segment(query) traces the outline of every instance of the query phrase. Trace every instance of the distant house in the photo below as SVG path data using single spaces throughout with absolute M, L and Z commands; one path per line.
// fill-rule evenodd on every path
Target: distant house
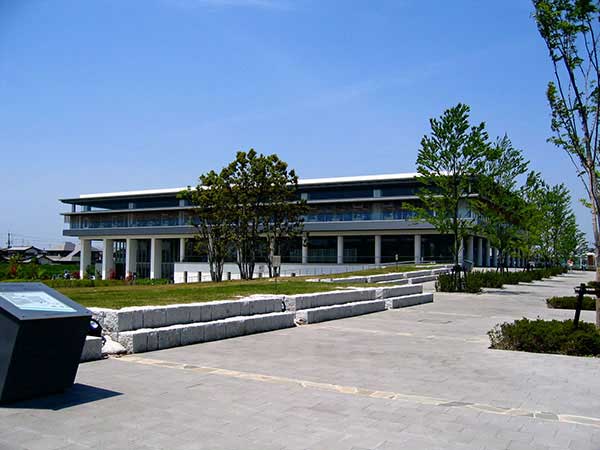
M 54 259 L 58 258 L 59 259 L 67 256 L 73 252 L 77 247 L 75 243 L 71 242 L 65 242 L 51 248 L 45 250 L 45 253 L 49 258 Z
M 18 255 L 23 263 L 28 263 L 35 259 L 39 264 L 78 264 L 80 261 L 81 250 L 79 245 L 71 242 L 65 242 L 49 249 L 43 249 L 33 246 L 13 246 L 0 249 L 0 261 L 5 262 L 9 260 L 12 256 Z M 102 250 L 92 247 L 91 251 L 92 257 L 92 263 L 100 262 L 102 258 Z
M 11 257 L 16 255 L 21 257 L 23 259 L 30 259 L 33 257 L 44 254 L 44 250 L 38 248 L 34 246 L 13 246 L 9 247 L 0 249 L 0 254 L 4 259 L 8 259 Z
M 50 249 L 46 251 L 46 256 L 56 263 L 67 264 L 78 264 L 80 261 L 81 249 L 79 244 L 75 244 L 71 242 L 67 242 L 62 245 Z M 91 251 L 92 258 L 91 263 L 97 263 L 102 261 L 102 250 L 92 246 Z

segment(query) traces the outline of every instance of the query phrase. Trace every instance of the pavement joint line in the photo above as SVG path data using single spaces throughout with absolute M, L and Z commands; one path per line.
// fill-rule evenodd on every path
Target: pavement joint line
M 194 372 L 275 384 L 281 384 L 297 386 L 308 389 L 312 389 L 370 398 L 397 401 L 404 401 L 416 404 L 436 406 L 447 408 L 462 408 L 471 409 L 485 413 L 516 417 L 526 417 L 546 421 L 576 424 L 600 428 L 600 418 L 557 413 L 542 411 L 533 411 L 516 408 L 497 407 L 493 405 L 444 399 L 426 396 L 386 391 L 381 391 L 351 386 L 347 386 L 292 378 L 254 373 L 220 368 L 208 367 L 149 358 L 132 355 L 110 358 L 130 363 Z
M 424 336 L 408 332 L 395 332 L 379 330 L 375 330 L 360 328 L 354 328 L 326 325 L 315 325 L 316 328 L 337 331 L 348 332 L 365 333 L 379 335 L 397 336 L 408 337 L 413 337 L 419 339 L 426 339 L 430 340 L 435 339 L 439 339 L 462 342 L 475 343 L 487 343 L 490 341 L 486 338 L 472 337 L 465 337 L 467 338 L 451 336 L 428 335 Z

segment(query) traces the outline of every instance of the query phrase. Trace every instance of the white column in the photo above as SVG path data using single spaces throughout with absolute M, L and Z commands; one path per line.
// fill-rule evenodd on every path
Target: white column
M 162 249 L 162 240 L 159 238 L 151 238 L 150 266 L 150 279 L 157 279 L 161 278 Z
M 102 260 L 102 280 L 109 280 L 110 274 L 114 267 L 114 252 L 113 245 L 114 241 L 111 239 L 104 239 L 103 244 L 104 246 Z
M 477 239 L 478 244 L 477 249 L 477 266 L 483 266 L 483 240 L 480 236 Z
M 85 276 L 87 267 L 91 264 L 91 240 L 87 239 L 80 239 L 80 277 L 82 280 Z
M 179 243 L 179 262 L 184 262 L 185 258 L 185 247 L 186 239 L 184 238 L 180 238 Z
M 137 240 L 129 238 L 126 239 L 125 260 L 125 278 L 134 274 L 137 270 Z
M 337 264 L 343 264 L 344 262 L 344 257 L 343 259 L 344 253 L 344 239 L 343 235 L 339 235 L 338 237 L 337 235 Z
M 308 262 L 308 237 L 304 236 L 302 239 L 302 264 L 307 264 Z
M 421 259 L 422 259 L 421 250 L 421 235 L 415 235 L 414 238 L 414 260 L 415 264 L 418 264 L 422 262 Z
M 467 252 L 466 259 L 474 263 L 474 240 L 473 236 L 469 236 L 467 239 Z
M 374 248 L 375 256 L 375 264 L 377 265 L 381 264 L 381 235 L 375 235 L 375 240 L 374 238 L 375 246 L 375 250 Z

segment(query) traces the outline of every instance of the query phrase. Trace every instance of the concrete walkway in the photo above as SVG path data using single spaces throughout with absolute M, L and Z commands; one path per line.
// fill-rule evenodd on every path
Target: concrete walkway
M 0 408 L 0 449 L 88 449 L 289 449 L 600 449 L 600 359 L 489 350 L 486 332 L 497 323 L 524 317 L 569 318 L 573 311 L 546 309 L 544 299 L 553 295 L 572 295 L 573 287 L 593 276 L 584 272 L 477 295 L 436 294 L 435 303 L 261 334 L 80 365 L 77 385 L 64 395 Z M 583 320 L 593 321 L 595 313 L 583 312 Z

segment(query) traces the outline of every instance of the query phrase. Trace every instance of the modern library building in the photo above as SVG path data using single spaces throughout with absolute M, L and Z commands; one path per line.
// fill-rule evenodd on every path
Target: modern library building
M 282 274 L 315 274 L 332 273 L 393 263 L 451 262 L 452 236 L 440 234 L 431 224 L 415 220 L 410 204 L 418 201 L 419 177 L 414 173 L 311 179 L 299 180 L 299 196 L 307 202 L 309 210 L 304 219 L 304 237 L 290 238 L 281 247 Z M 66 228 L 62 233 L 66 236 L 79 238 L 81 242 L 81 268 L 82 276 L 91 261 L 92 241 L 103 241 L 103 249 L 102 278 L 123 278 L 134 273 L 137 278 L 169 278 L 180 282 L 182 272 L 209 275 L 206 256 L 198 252 L 195 237 L 198 231 L 192 224 L 194 207 L 177 195 L 185 188 L 177 188 L 94 194 L 84 194 L 74 198 L 60 199 L 63 203 L 71 205 L 71 210 L 64 213 Z M 496 252 L 485 239 L 477 236 L 470 236 L 463 245 L 462 259 L 471 261 L 478 266 L 496 266 Z M 237 269 L 232 255 L 231 263 L 224 268 L 236 277 Z M 509 260 L 509 265 L 521 265 L 519 260 Z M 471 217 L 466 207 L 462 217 Z M 263 269 L 259 262 L 258 273 Z

